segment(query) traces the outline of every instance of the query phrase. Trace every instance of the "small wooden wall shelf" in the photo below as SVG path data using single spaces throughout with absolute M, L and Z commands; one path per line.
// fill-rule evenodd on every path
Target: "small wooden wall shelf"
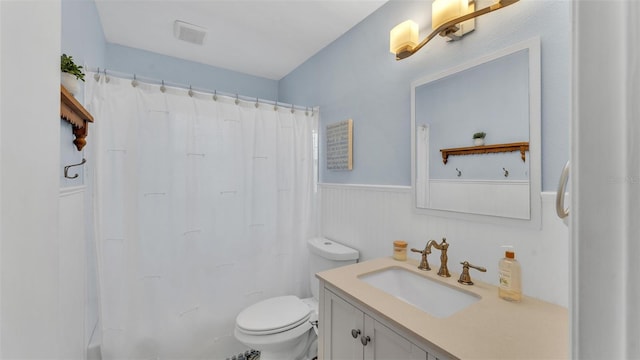
M 522 161 L 526 160 L 525 152 L 529 150 L 529 142 L 518 142 L 514 143 L 498 144 L 455 148 L 441 149 L 443 163 L 447 164 L 449 156 L 458 155 L 464 155 L 481 154 L 494 153 L 509 152 L 520 151 Z
M 72 125 L 75 138 L 74 143 L 78 151 L 79 151 L 87 144 L 85 139 L 88 134 L 88 122 L 93 122 L 94 120 L 92 116 L 73 96 L 68 90 L 61 85 L 60 90 L 61 90 L 60 101 L 60 117 L 68 122 Z

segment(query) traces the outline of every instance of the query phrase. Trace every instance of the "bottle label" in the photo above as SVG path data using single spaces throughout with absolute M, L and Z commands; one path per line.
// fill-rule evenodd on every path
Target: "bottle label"
M 500 281 L 499 287 L 505 289 L 510 289 L 511 287 L 511 273 L 507 271 L 499 271 L 499 283 Z

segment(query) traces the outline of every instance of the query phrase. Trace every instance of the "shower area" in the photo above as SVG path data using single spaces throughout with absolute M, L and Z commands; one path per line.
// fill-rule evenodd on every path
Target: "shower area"
M 274 103 L 145 82 L 92 72 L 86 83 L 85 103 L 96 119 L 92 130 L 95 158 L 93 179 L 96 253 L 103 359 L 225 358 L 246 349 L 233 338 L 235 317 L 244 307 L 266 298 L 286 294 L 308 296 L 306 239 L 317 234 L 316 194 L 318 109 L 308 109 Z

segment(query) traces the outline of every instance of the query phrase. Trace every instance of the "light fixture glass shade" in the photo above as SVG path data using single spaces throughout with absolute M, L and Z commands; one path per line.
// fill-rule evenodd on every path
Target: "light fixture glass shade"
M 396 54 L 408 49 L 412 49 L 418 44 L 419 40 L 419 31 L 418 24 L 411 20 L 407 20 L 399 24 L 392 29 L 390 33 L 390 52 Z
M 432 4 L 432 29 L 434 30 L 444 23 L 451 20 L 466 14 L 468 6 L 468 0 L 434 0 Z

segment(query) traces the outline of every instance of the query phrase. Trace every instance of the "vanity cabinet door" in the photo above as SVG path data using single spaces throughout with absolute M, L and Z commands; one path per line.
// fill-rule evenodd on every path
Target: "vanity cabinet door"
M 412 343 L 389 328 L 376 321 L 365 314 L 365 336 L 370 336 L 370 342 L 364 348 L 364 359 L 379 360 L 396 360 L 400 359 L 413 360 L 427 360 L 427 353 L 423 350 Z
M 380 323 L 355 306 L 329 291 L 325 291 L 323 313 L 322 317 L 324 321 L 322 337 L 324 336 L 324 360 L 437 360 L 434 358 L 427 358 L 426 352 L 386 326 Z
M 324 354 L 325 360 L 358 360 L 363 359 L 363 346 L 361 343 L 361 336 L 364 332 L 364 313 L 356 307 L 330 292 L 326 290 L 325 295 L 324 316 L 324 328 L 323 332 L 324 338 Z

